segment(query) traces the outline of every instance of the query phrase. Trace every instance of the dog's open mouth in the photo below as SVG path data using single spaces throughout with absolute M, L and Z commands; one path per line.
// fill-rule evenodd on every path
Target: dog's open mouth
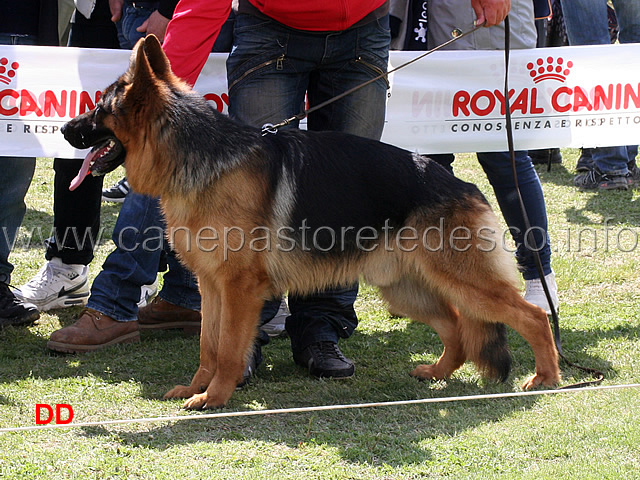
M 125 154 L 124 148 L 120 141 L 114 137 L 110 137 L 94 146 L 85 158 L 78 174 L 72 181 L 69 187 L 72 191 L 78 188 L 87 175 L 90 173 L 94 176 L 102 176 L 112 171 L 124 162 Z

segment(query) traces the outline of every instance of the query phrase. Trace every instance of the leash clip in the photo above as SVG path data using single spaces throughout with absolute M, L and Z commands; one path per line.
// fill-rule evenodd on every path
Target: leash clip
M 275 134 L 278 132 L 278 128 L 271 123 L 268 123 L 263 125 L 261 129 L 262 135 L 262 136 L 266 136 L 268 134 Z

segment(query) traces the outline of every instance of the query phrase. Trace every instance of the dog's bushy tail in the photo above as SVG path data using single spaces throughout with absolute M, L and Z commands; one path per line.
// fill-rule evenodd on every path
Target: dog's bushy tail
M 502 382 L 506 381 L 511 370 L 512 358 L 507 342 L 506 327 L 501 323 L 493 323 L 470 320 L 461 326 L 461 337 L 467 358 L 475 364 L 482 376 Z

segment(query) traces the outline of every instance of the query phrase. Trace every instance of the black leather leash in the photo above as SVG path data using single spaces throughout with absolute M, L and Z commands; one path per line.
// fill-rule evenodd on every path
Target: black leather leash
M 515 157 L 515 152 L 512 128 L 508 82 L 510 51 L 510 36 L 509 15 L 505 19 L 505 65 L 504 88 L 506 130 L 508 146 L 511 159 L 513 177 L 526 229 L 526 235 L 529 236 L 529 240 L 534 240 L 532 229 L 523 199 L 519 187 L 516 168 Z M 596 385 L 602 382 L 604 378 L 604 374 L 596 369 L 580 366 L 568 360 L 563 352 L 560 334 L 559 320 L 557 311 L 553 303 L 545 277 L 543 268 L 538 249 L 536 247 L 533 251 L 537 271 L 542 284 L 545 295 L 551 310 L 551 315 L 554 334 L 554 339 L 557 351 L 561 359 L 570 366 L 593 375 L 594 380 L 571 384 L 560 388 L 562 389 L 579 388 L 587 386 Z M 536 245 L 535 241 L 529 245 Z

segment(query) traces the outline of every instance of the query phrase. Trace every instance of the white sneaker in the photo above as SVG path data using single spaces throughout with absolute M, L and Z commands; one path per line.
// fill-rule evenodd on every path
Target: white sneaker
M 138 303 L 138 308 L 143 308 L 157 295 L 158 291 L 158 281 L 157 276 L 153 283 L 148 285 L 143 285 L 141 288 L 141 295 L 140 300 Z
M 33 303 L 41 312 L 56 308 L 64 308 L 79 305 L 86 305 L 90 294 L 88 280 L 88 266 L 63 264 L 60 258 L 55 257 L 44 265 L 36 275 L 24 285 L 14 291 L 15 296 L 24 302 Z
M 525 290 L 524 299 L 529 302 L 540 307 L 546 311 L 547 315 L 551 315 L 551 310 L 543 288 L 542 281 L 538 278 L 529 280 L 525 280 Z M 544 277 L 547 284 L 554 307 L 557 313 L 559 303 L 557 290 L 557 286 L 555 278 L 555 274 L 552 272 Z
M 286 335 L 285 327 L 285 323 L 286 319 L 290 314 L 287 304 L 285 299 L 283 298 L 276 314 L 273 319 L 266 323 L 260 328 L 271 337 L 277 337 Z

